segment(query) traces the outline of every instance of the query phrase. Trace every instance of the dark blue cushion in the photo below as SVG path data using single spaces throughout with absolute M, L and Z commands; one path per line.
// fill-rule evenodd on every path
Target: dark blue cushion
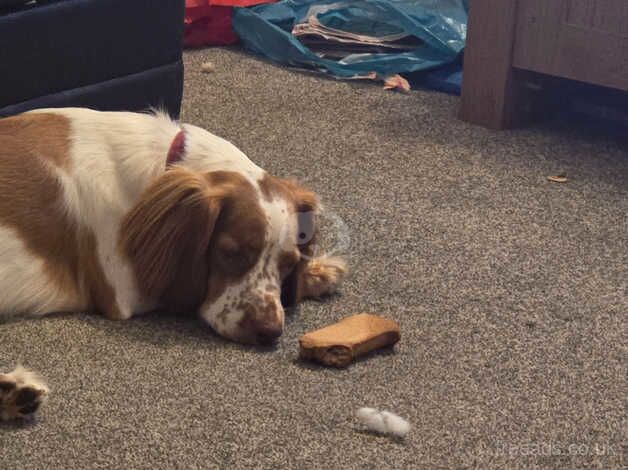
M 96 108 L 139 109 L 158 104 L 157 96 L 162 94 L 160 102 L 176 114 L 179 110 L 182 82 L 181 58 L 184 8 L 184 0 L 62 0 L 0 15 L 0 110 L 21 109 L 32 104 L 55 103 L 59 106 L 79 104 Z
M 69 106 L 84 107 L 106 111 L 123 110 L 136 111 L 145 110 L 151 107 L 160 109 L 169 113 L 172 117 L 178 118 L 182 95 L 183 66 L 180 61 L 175 63 L 99 83 L 47 95 L 0 108 L 0 117 L 12 115 L 32 109 L 48 107 L 65 107 Z

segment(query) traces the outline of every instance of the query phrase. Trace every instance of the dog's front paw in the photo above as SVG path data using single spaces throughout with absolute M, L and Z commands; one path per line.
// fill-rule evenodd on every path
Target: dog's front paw
M 49 390 L 43 381 L 33 372 L 18 366 L 15 370 L 7 374 L 0 374 L 0 421 L 4 421 L 27 417 L 37 411 L 48 395 Z
M 302 273 L 301 285 L 303 297 L 318 298 L 335 293 L 342 282 L 347 272 L 347 264 L 344 259 L 337 257 L 331 257 L 324 256 L 311 259 Z

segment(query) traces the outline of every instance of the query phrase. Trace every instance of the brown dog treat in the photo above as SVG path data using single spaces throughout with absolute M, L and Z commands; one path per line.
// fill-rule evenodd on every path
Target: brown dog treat
M 336 367 L 346 367 L 357 357 L 379 348 L 392 345 L 398 342 L 400 338 L 400 332 L 398 324 L 392 320 L 374 315 L 362 313 L 351 316 L 331 325 L 304 335 L 299 339 L 301 358 L 314 360 L 323 364 Z

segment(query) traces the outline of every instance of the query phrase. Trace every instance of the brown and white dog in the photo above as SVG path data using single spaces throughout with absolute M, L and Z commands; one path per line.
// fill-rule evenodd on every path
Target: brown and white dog
M 270 343 L 282 334 L 284 322 L 281 294 L 295 302 L 305 297 L 318 297 L 335 291 L 346 269 L 341 258 L 311 257 L 318 205 L 316 195 L 292 181 L 273 177 L 254 164 L 234 145 L 198 127 L 177 123 L 163 115 L 97 111 L 76 108 L 41 109 L 0 120 L 0 315 L 21 314 L 41 315 L 53 312 L 95 311 L 120 321 L 151 310 L 194 311 L 220 335 L 242 343 Z M 16 385 L 23 378 L 0 374 L 0 407 L 20 390 Z

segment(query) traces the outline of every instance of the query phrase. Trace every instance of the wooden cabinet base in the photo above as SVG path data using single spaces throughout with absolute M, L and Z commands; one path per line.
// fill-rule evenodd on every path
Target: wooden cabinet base
M 467 42 L 465 51 L 462 96 L 459 116 L 463 120 L 495 129 L 513 128 L 530 122 L 543 106 L 542 94 L 527 78 L 530 72 L 556 77 L 561 77 L 628 91 L 628 0 L 608 0 L 604 2 L 593 0 L 473 0 L 469 13 Z

